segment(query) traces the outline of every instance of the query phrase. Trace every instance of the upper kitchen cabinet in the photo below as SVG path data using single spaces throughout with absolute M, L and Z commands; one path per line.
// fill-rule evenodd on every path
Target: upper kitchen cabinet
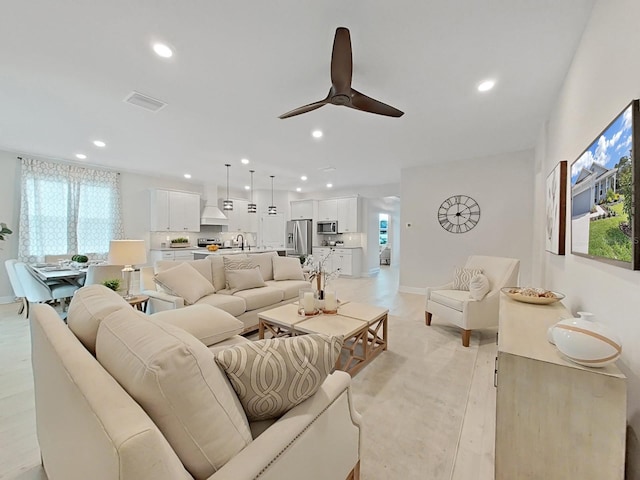
M 252 213 L 248 213 L 248 207 L 249 201 L 244 199 L 231 199 L 233 202 L 233 210 L 224 211 L 224 213 L 228 219 L 228 232 L 258 232 L 259 224 L 258 214 Z M 223 203 L 223 199 L 220 199 L 219 203 L 222 208 Z
M 318 201 L 318 221 L 324 221 L 328 220 L 333 221 L 338 221 L 338 199 L 329 199 L 327 200 L 322 200 Z
M 338 233 L 352 233 L 360 231 L 359 224 L 359 197 L 348 197 L 346 198 L 341 198 L 337 199 L 337 223 Z
M 194 193 L 157 189 L 151 191 L 150 214 L 151 212 L 150 227 L 151 231 L 200 232 L 200 195 Z
M 304 219 L 314 219 L 313 212 L 313 200 L 301 200 L 297 201 L 290 201 L 291 216 L 291 220 Z

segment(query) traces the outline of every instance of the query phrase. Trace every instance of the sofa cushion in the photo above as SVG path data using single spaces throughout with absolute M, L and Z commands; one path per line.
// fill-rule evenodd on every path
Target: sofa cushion
M 144 315 L 130 308 L 114 312 L 100 324 L 97 339 L 97 359 L 103 366 L 142 407 L 162 432 L 186 468 L 196 480 L 202 480 L 209 477 L 251 442 L 252 438 L 246 417 L 240 404 L 224 373 L 216 365 L 213 354 L 202 343 L 182 329 Z
M 262 340 L 228 348 L 219 352 L 215 356 L 216 362 L 223 368 L 231 382 L 250 421 L 254 421 L 277 418 L 315 393 L 329 374 L 333 371 L 343 343 L 343 337 L 329 337 L 318 333 L 287 338 L 277 338 Z
M 193 304 L 203 297 L 207 295 L 215 293 L 215 288 L 209 281 L 190 264 L 186 262 L 182 262 L 173 267 L 158 273 L 154 276 L 155 282 L 174 295 L 181 297 L 185 300 L 185 304 Z
M 490 284 L 489 280 L 485 275 L 481 274 L 477 274 L 470 280 L 469 286 L 470 298 L 478 301 L 483 299 L 490 290 Z
M 242 314 L 246 311 L 246 303 L 242 298 L 227 294 L 220 293 L 206 296 L 197 301 L 195 305 L 207 304 L 218 308 L 236 317 Z
M 278 257 L 273 258 L 273 277 L 275 281 L 288 280 L 303 280 L 305 279 L 300 260 L 296 257 L 282 257 L 278 256 Z
M 469 284 L 471 280 L 475 275 L 483 273 L 481 269 L 471 268 L 467 269 L 467 268 L 456 267 L 454 272 L 453 289 L 460 290 L 469 291 Z
M 266 286 L 263 279 L 258 266 L 250 268 L 242 268 L 237 270 L 225 269 L 225 275 L 227 280 L 228 288 L 231 294 L 244 290 Z
M 273 287 L 282 291 L 284 296 L 284 300 L 287 300 L 298 297 L 299 290 L 303 288 L 309 288 L 309 282 L 305 280 L 306 281 L 296 280 L 284 280 L 282 281 L 269 281 L 265 282 L 268 286 Z
M 242 332 L 244 329 L 244 324 L 225 311 L 206 304 L 190 305 L 184 308 L 158 312 L 152 315 L 155 320 L 159 320 L 181 328 L 200 340 L 204 345 L 209 346 L 216 344 Z
M 213 283 L 212 278 L 213 278 L 212 271 L 212 263 L 207 259 L 198 259 L 200 260 L 186 261 L 157 261 L 154 267 L 155 273 L 158 273 L 167 270 L 176 266 L 180 263 L 186 263 L 190 265 L 196 269 L 201 275 L 211 283 Z
M 283 293 L 281 290 L 267 286 L 251 289 L 236 292 L 234 296 L 242 297 L 245 301 L 247 311 L 253 310 L 276 304 L 283 300 Z
M 264 253 L 249 254 L 248 257 L 252 263 L 259 266 L 262 276 L 265 281 L 273 280 L 273 258 L 278 256 L 277 252 L 266 252 Z
M 95 356 L 95 346 L 98 329 L 100 322 L 110 314 L 117 310 L 124 308 L 131 310 L 130 306 L 119 294 L 100 284 L 96 284 L 83 287 L 77 290 L 74 295 L 69 306 L 67 316 L 67 323 L 69 328 L 85 347 Z
M 437 290 L 431 292 L 429 300 L 445 305 L 458 311 L 462 312 L 464 302 L 469 299 L 469 291 L 459 290 Z
M 206 258 L 208 258 L 211 264 L 213 284 L 217 292 L 226 288 L 226 279 L 224 269 L 224 263 L 223 256 L 219 255 L 210 255 Z

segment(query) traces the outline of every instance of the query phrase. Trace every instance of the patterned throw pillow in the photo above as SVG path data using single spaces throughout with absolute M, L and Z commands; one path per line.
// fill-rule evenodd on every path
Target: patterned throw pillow
M 334 368 L 343 344 L 343 338 L 318 334 L 311 334 L 292 337 L 261 340 L 224 349 L 216 355 L 216 361 L 225 372 L 238 396 L 249 421 L 253 421 L 278 418 L 289 410 L 314 394 Z
M 483 273 L 482 269 L 468 269 L 456 267 L 454 276 L 453 285 L 453 290 L 460 290 L 469 291 L 469 285 L 471 280 L 475 275 Z
M 232 270 L 251 269 L 256 267 L 257 265 L 250 260 L 246 255 L 242 254 L 236 255 L 227 255 L 223 256 L 223 260 L 225 275 L 226 276 L 227 272 Z M 227 278 L 225 289 L 231 289 Z

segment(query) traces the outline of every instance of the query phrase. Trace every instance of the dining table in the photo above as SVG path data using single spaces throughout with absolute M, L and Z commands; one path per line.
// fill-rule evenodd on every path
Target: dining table
M 85 278 L 88 267 L 79 267 L 71 265 L 45 264 L 32 264 L 31 266 L 33 270 L 39 278 L 46 282 L 54 281 L 57 282 L 65 282 L 77 286 L 82 286 Z

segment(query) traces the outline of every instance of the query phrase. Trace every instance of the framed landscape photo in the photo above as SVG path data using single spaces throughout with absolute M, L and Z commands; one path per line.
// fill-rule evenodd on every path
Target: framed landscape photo
M 639 100 L 633 100 L 604 130 L 583 152 L 571 165 L 571 253 L 577 255 L 636 270 L 640 269 L 640 247 L 637 236 L 640 231 L 638 203 L 640 194 L 638 149 L 640 145 L 640 130 Z
M 546 209 L 545 250 L 557 255 L 565 255 L 566 213 L 566 196 L 567 174 L 567 161 L 560 161 L 546 179 Z

